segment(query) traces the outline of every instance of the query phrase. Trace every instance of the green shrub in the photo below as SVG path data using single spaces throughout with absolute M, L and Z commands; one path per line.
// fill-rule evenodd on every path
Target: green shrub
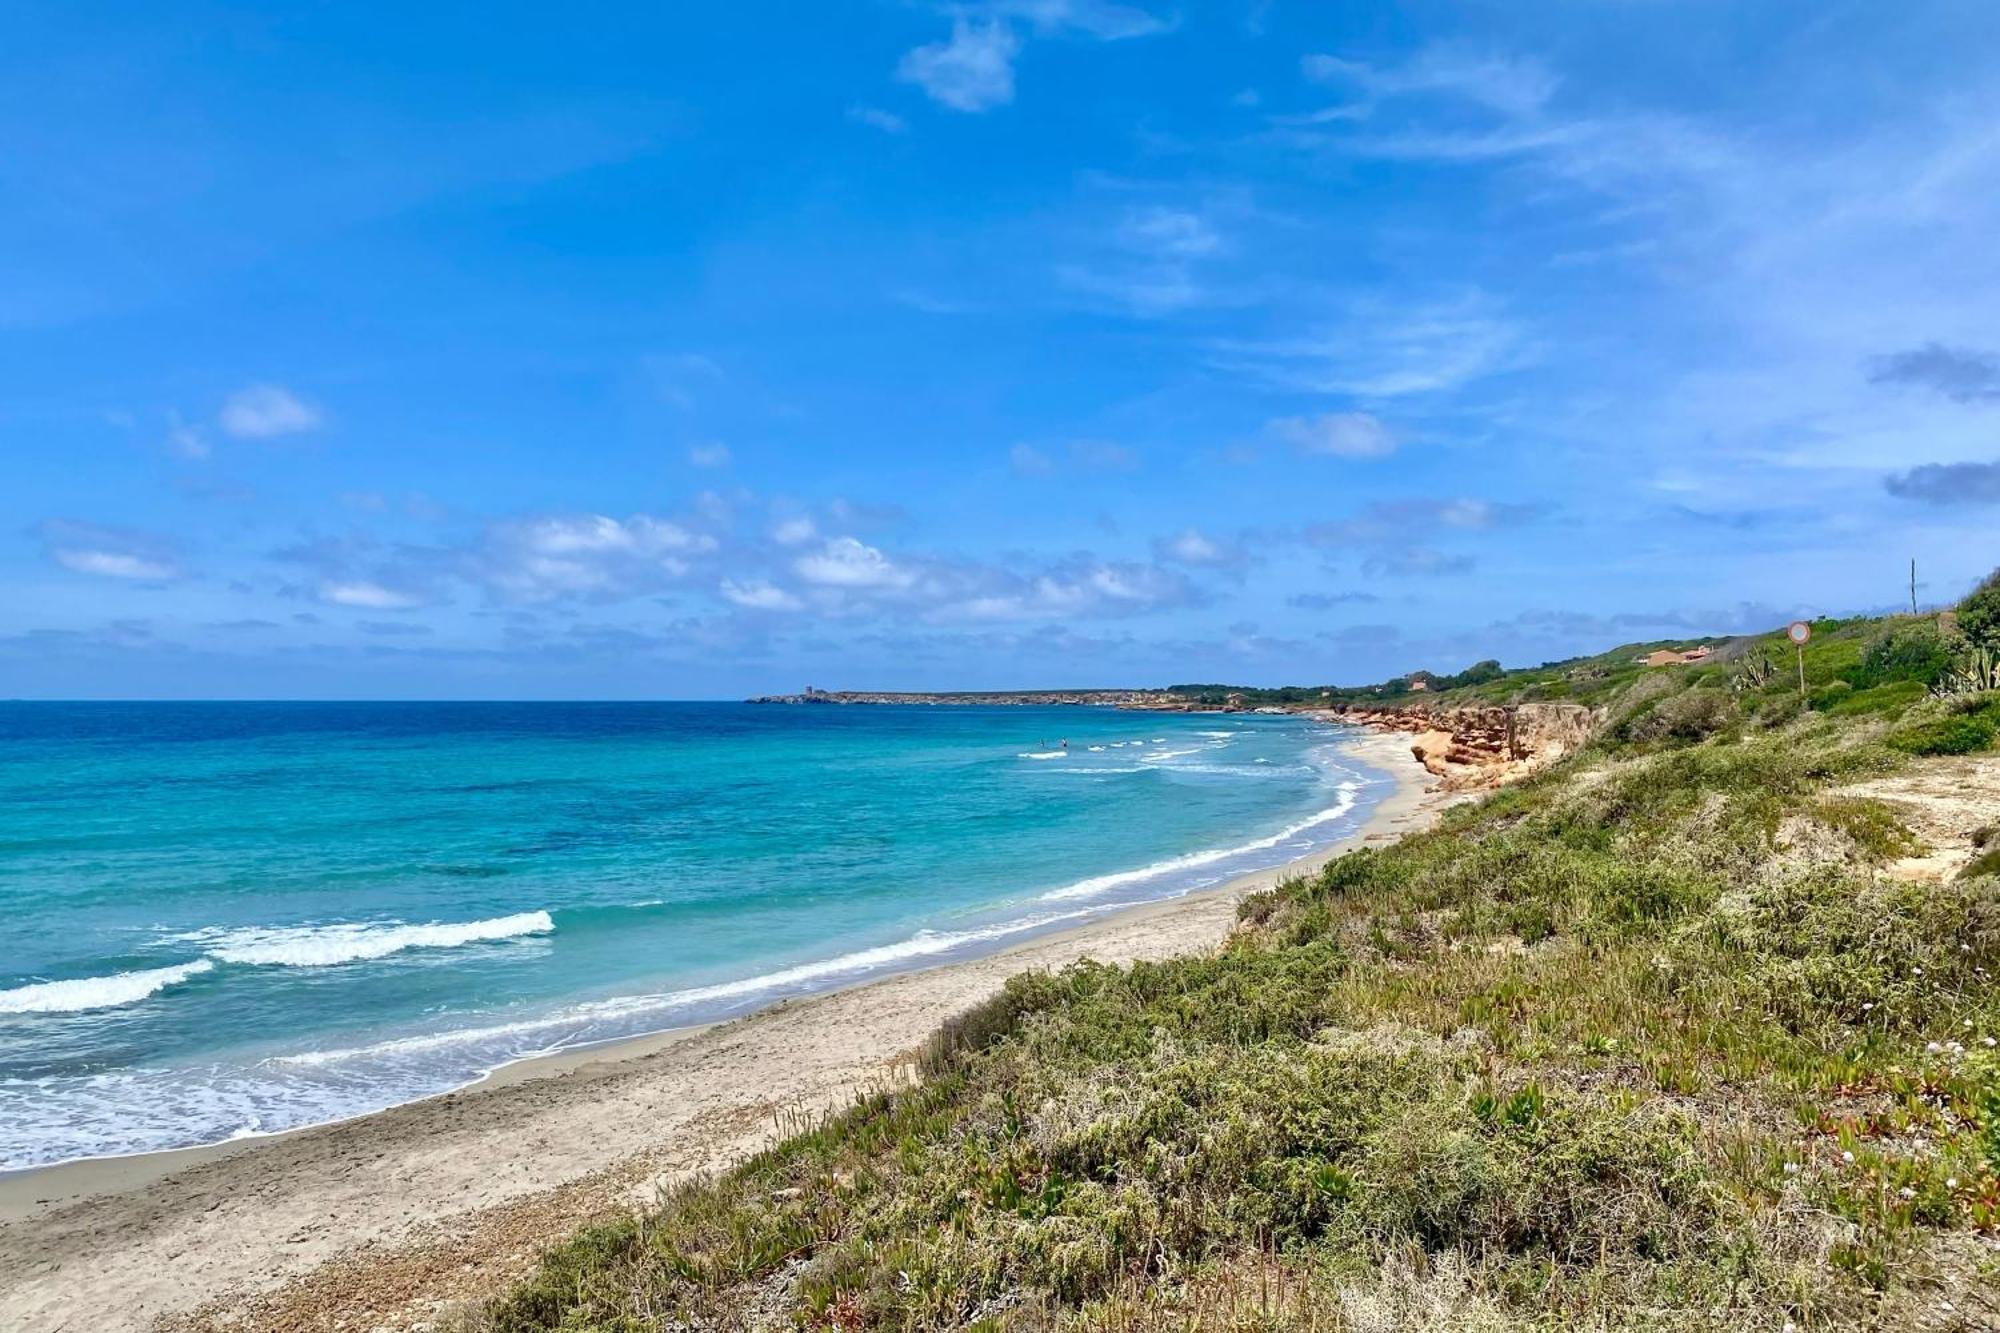
M 1958 605 L 1956 613 L 1957 627 L 1961 635 L 1975 648 L 1982 648 L 1989 652 L 2000 652 L 2000 569 L 1990 574 Z
M 1858 664 L 1847 673 L 1846 680 L 1857 690 L 1894 682 L 1912 682 L 1927 687 L 1940 678 L 1952 662 L 1953 650 L 1931 620 L 1893 621 L 1871 639 L 1862 650 Z
M 1993 743 L 1997 732 L 1994 723 L 1983 715 L 1957 715 L 1911 726 L 1891 734 L 1887 741 L 1890 745 L 1909 754 L 1923 756 L 1967 754 L 1983 750 Z
M 1731 697 L 1719 689 L 1695 688 L 1663 699 L 1650 709 L 1632 719 L 1628 731 L 1633 740 L 1690 742 L 1702 740 L 1720 730 L 1734 718 L 1736 711 Z

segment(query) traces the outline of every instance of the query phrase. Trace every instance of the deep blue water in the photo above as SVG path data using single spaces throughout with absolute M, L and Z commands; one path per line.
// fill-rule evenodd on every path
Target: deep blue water
M 1142 715 L 1099 709 L 748 706 L 732 704 L 0 704 L 0 1169 L 214 1141 L 353 1115 L 462 1085 L 509 1061 L 564 1047 L 724 1017 L 788 996 L 976 952 L 1291 859 L 1350 831 L 1384 785 L 1339 749 L 1340 733 L 1291 718 Z

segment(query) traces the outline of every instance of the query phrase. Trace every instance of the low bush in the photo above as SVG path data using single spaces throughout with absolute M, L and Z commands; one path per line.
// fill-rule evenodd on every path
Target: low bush
M 1626 732 L 1632 739 L 1643 742 L 1658 741 L 1692 742 L 1702 740 L 1727 726 L 1736 716 L 1734 701 L 1723 690 L 1696 688 L 1665 698 L 1631 720 Z
M 1912 725 L 1892 733 L 1888 738 L 1888 744 L 1912 756 L 1973 754 L 1990 746 L 1996 738 L 1996 726 L 1982 714 L 1965 715 L 1961 714 Z

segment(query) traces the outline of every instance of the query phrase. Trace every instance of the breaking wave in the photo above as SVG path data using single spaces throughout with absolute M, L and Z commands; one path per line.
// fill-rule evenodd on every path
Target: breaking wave
M 202 944 L 213 959 L 241 965 L 319 967 L 379 958 L 410 949 L 449 947 L 553 932 L 556 926 L 548 912 L 538 910 L 478 921 L 451 923 L 359 923 L 289 927 L 259 927 L 195 932 L 175 938 Z
M 180 983 L 192 976 L 212 970 L 214 962 L 202 959 L 187 963 L 96 977 L 36 983 L 0 991 L 0 1013 L 54 1013 L 79 1012 L 134 1004 L 163 989 Z

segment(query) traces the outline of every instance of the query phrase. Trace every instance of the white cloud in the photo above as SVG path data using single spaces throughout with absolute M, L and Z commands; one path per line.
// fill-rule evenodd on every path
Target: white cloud
M 916 574 L 893 561 L 879 550 L 851 537 L 844 536 L 828 540 L 818 552 L 799 557 L 793 567 L 802 579 L 821 586 L 851 589 L 890 589 L 909 588 L 916 580 Z
M 1364 412 L 1332 412 L 1310 417 L 1297 416 L 1277 419 L 1269 423 L 1270 431 L 1303 453 L 1348 458 L 1379 458 L 1395 453 L 1399 441 L 1378 417 Z
M 77 572 L 122 579 L 155 581 L 173 578 L 176 572 L 172 565 L 127 553 L 67 547 L 54 549 L 51 554 L 63 566 Z
M 490 529 L 472 564 L 478 579 L 509 600 L 533 602 L 572 596 L 613 599 L 648 591 L 688 576 L 699 558 L 714 554 L 720 545 L 715 538 L 672 521 L 641 514 L 622 521 L 601 515 L 566 515 L 502 523 Z
M 799 546 L 811 541 L 818 535 L 817 525 L 810 517 L 797 516 L 781 520 L 771 530 L 771 539 L 781 546 Z
M 857 104 L 849 107 L 846 114 L 849 120 L 887 133 L 900 135 L 907 132 L 908 125 L 904 118 L 892 112 L 871 106 Z
M 287 388 L 272 384 L 256 384 L 237 391 L 226 399 L 219 415 L 220 425 L 227 434 L 240 439 L 270 439 L 311 431 L 323 425 L 323 416 L 318 408 L 304 401 Z
M 701 468 L 719 468 L 727 466 L 733 457 L 728 447 L 718 442 L 710 442 L 692 447 L 688 451 L 688 460 L 693 466 Z
M 726 600 L 737 606 L 754 610 L 791 612 L 803 609 L 804 603 L 800 598 L 766 580 L 739 581 L 725 578 L 719 585 L 719 592 Z
M 934 619 L 989 621 L 1061 619 L 1088 616 L 1126 616 L 1194 602 L 1197 594 L 1183 577 L 1154 565 L 1103 561 L 1081 556 L 1042 573 L 1022 579 L 1009 579 L 1007 585 L 986 592 L 975 591 L 940 603 L 933 613 Z
M 423 600 L 415 595 L 393 589 L 376 582 L 366 580 L 324 581 L 318 589 L 321 600 L 337 605 L 372 610 L 404 610 L 422 606 Z
M 1195 528 L 1189 528 L 1165 541 L 1165 553 L 1174 559 L 1191 564 L 1205 564 L 1214 563 L 1225 558 L 1224 548 Z
M 1156 561 L 1239 574 L 1246 569 L 1250 561 L 1249 553 L 1241 542 L 1218 540 L 1191 526 L 1174 535 L 1156 540 L 1153 548 Z
M 63 567 L 79 573 L 122 580 L 156 582 L 177 578 L 182 573 L 168 541 L 142 533 L 58 519 L 44 522 L 37 528 L 48 557 Z
M 1012 102 L 1014 95 L 1013 61 L 1019 50 L 1019 41 L 1007 24 L 999 21 L 976 23 L 957 17 L 948 41 L 916 47 L 905 54 L 897 70 L 898 79 L 919 85 L 932 99 L 954 110 L 977 114 Z

